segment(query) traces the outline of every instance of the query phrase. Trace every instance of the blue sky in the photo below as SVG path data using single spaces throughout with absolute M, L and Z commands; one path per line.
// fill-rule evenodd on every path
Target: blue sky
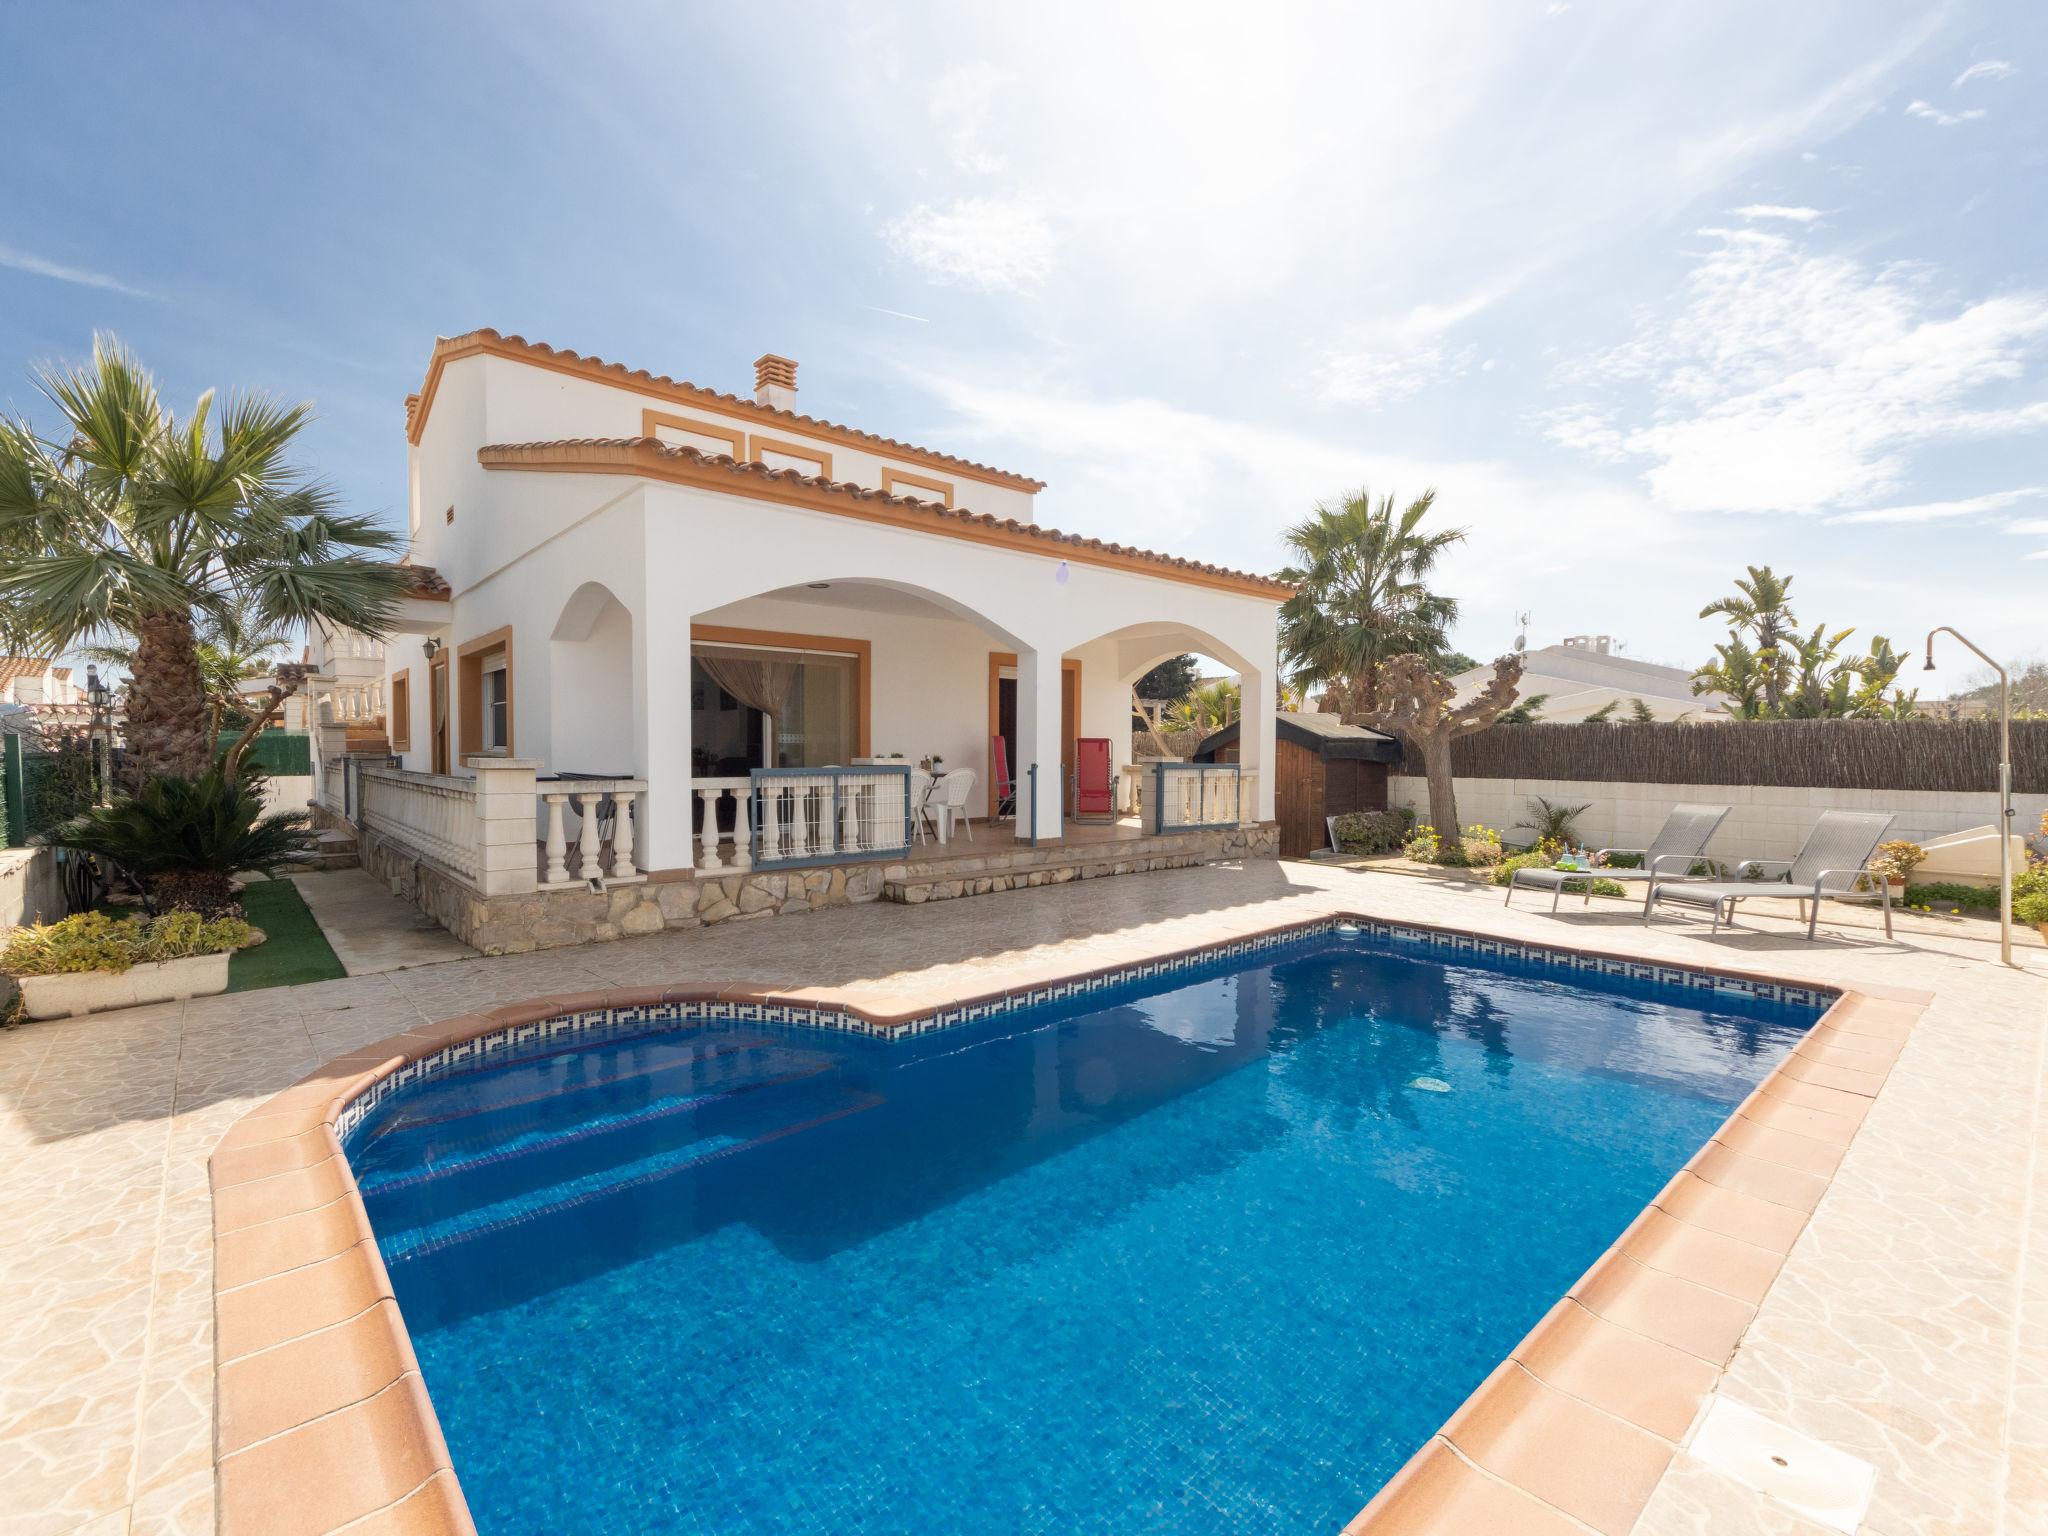
M 1800 616 L 1912 643 L 1934 623 L 1955 623 L 2009 657 L 2048 652 L 2048 7 L 2029 3 L 1503 3 L 1309 9 L 1061 6 L 13 6 L 0 11 L 0 134 L 0 408 L 42 417 L 28 366 L 83 356 L 97 328 L 139 347 L 180 401 L 207 385 L 255 387 L 318 403 L 306 460 L 360 509 L 403 518 L 402 408 L 436 336 L 488 325 L 720 388 L 746 389 L 759 352 L 797 357 L 805 410 L 1041 476 L 1045 523 L 1250 568 L 1277 565 L 1279 530 L 1347 487 L 1438 492 L 1442 517 L 1471 529 L 1443 582 L 1465 601 L 1462 648 L 1493 655 L 1528 609 L 1533 641 L 1604 630 L 1645 658 L 1695 664 L 1719 631 L 1692 616 L 1751 560 L 1794 572 Z

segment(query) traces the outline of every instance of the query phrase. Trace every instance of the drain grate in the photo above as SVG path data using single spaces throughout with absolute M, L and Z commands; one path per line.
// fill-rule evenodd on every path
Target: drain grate
M 1851 1534 L 1860 1527 L 1874 1487 L 1876 1471 L 1871 1464 L 1778 1423 L 1738 1403 L 1718 1396 L 1711 1398 L 1688 1447 L 1691 1457 L 1830 1529 Z

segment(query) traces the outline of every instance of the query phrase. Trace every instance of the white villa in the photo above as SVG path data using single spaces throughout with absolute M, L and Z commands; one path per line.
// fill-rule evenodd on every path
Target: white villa
M 1272 818 L 1277 606 L 1288 592 L 1271 579 L 1055 531 L 1037 522 L 1038 480 L 797 412 L 795 362 L 763 356 L 749 399 L 483 330 L 439 341 L 406 414 L 413 589 L 375 678 L 335 676 L 337 691 L 382 703 L 393 768 L 324 740 L 321 803 L 362 832 L 366 862 L 399 884 L 448 878 L 486 898 L 682 884 L 658 903 L 663 919 L 839 899 L 839 878 L 816 873 L 917 853 L 983 860 L 959 882 L 923 881 L 908 899 L 1007 888 L 996 854 L 1032 851 L 1016 868 L 1049 868 L 1063 845 L 1226 830 L 1200 857 L 1243 851 Z M 1191 650 L 1236 670 L 1255 708 L 1228 786 L 1210 769 L 1145 770 L 1152 824 L 1143 828 L 1075 795 L 1082 756 L 1099 782 L 1105 740 L 1115 776 L 1130 785 L 1132 682 L 1165 657 Z M 415 894 L 465 937 L 502 914 L 451 915 L 445 896 Z M 624 932 L 664 925 L 653 914 L 609 905 Z M 1196 861 L 1190 843 L 1158 857 L 1134 865 Z M 810 872 L 778 883 L 729 879 L 779 870 Z M 953 811 L 926 821 L 912 806 L 928 797 Z M 684 893 L 708 877 L 725 883 L 699 900 Z
M 1608 634 L 1566 636 L 1561 643 L 1526 651 L 1519 695 L 1525 701 L 1542 698 L 1533 715 L 1540 721 L 1578 723 L 1602 708 L 1611 708 L 1616 721 L 1630 720 L 1637 701 L 1658 721 L 1722 722 L 1728 719 L 1726 695 L 1715 692 L 1694 694 L 1690 670 L 1640 660 L 1620 653 Z M 1459 703 L 1479 694 L 1493 677 L 1490 661 L 1453 678 Z

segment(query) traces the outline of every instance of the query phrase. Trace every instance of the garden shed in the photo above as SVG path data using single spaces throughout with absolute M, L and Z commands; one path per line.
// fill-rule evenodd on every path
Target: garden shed
M 1401 763 L 1400 743 L 1388 735 L 1346 723 L 1334 714 L 1280 710 L 1276 715 L 1275 804 L 1282 857 L 1303 857 L 1327 844 L 1326 818 L 1353 812 L 1386 809 L 1389 766 Z M 1194 756 L 1197 762 L 1237 761 L 1239 726 L 1234 722 L 1200 742 Z

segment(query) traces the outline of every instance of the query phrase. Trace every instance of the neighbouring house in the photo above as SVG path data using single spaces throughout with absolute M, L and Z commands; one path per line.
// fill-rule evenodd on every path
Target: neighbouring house
M 1137 827 L 1075 817 L 1078 764 L 1099 776 L 1105 740 L 1112 775 L 1131 759 L 1131 684 L 1162 659 L 1188 651 L 1218 658 L 1242 674 L 1251 700 L 1274 697 L 1277 607 L 1288 591 L 1272 579 L 1054 530 L 1038 522 L 1038 479 L 798 412 L 794 361 L 761 357 L 751 398 L 725 393 L 485 330 L 438 341 L 407 415 L 412 585 L 379 669 L 387 766 L 323 745 L 321 804 L 361 825 L 366 864 L 396 880 L 454 888 L 417 897 L 459 933 L 490 948 L 554 942 L 875 895 L 917 900 L 1234 853 L 1272 839 L 1274 715 L 1259 709 L 1241 741 L 1239 804 L 1193 806 L 1181 820 L 1207 842 L 1102 851 L 1102 870 L 1061 849 L 1139 836 Z M 973 770 L 950 787 L 973 835 L 913 816 L 932 758 L 939 773 Z M 319 655 L 323 719 L 344 690 L 342 656 Z M 975 850 L 954 878 L 908 864 Z M 524 906 L 476 907 L 538 891 Z
M 55 665 L 54 658 L 10 656 L 0 656 L 0 703 L 63 711 L 74 706 L 84 708 L 87 703 L 82 686 L 74 681 L 72 667 Z
M 385 695 L 387 648 L 384 640 L 345 629 L 311 628 L 302 659 L 310 669 L 303 692 L 305 713 L 311 725 L 338 728 L 348 751 L 363 753 L 390 752 Z
M 1402 762 L 1402 747 L 1393 737 L 1359 726 L 1346 724 L 1335 714 L 1281 710 L 1275 714 L 1274 794 L 1281 857 L 1304 857 L 1328 844 L 1327 818 L 1356 812 L 1387 809 L 1388 771 Z M 1228 762 L 1238 760 L 1241 722 L 1233 722 L 1203 740 L 1195 752 L 1196 762 Z
M 1605 635 L 1574 635 L 1557 644 L 1524 652 L 1520 699 L 1545 698 L 1533 713 L 1538 720 L 1554 723 L 1575 723 L 1613 704 L 1612 720 L 1633 719 L 1632 701 L 1640 700 L 1655 720 L 1727 721 L 1726 696 L 1715 692 L 1693 694 L 1690 670 L 1643 661 L 1617 653 L 1612 637 Z M 1489 662 L 1455 676 L 1459 703 L 1477 695 L 1494 676 Z

